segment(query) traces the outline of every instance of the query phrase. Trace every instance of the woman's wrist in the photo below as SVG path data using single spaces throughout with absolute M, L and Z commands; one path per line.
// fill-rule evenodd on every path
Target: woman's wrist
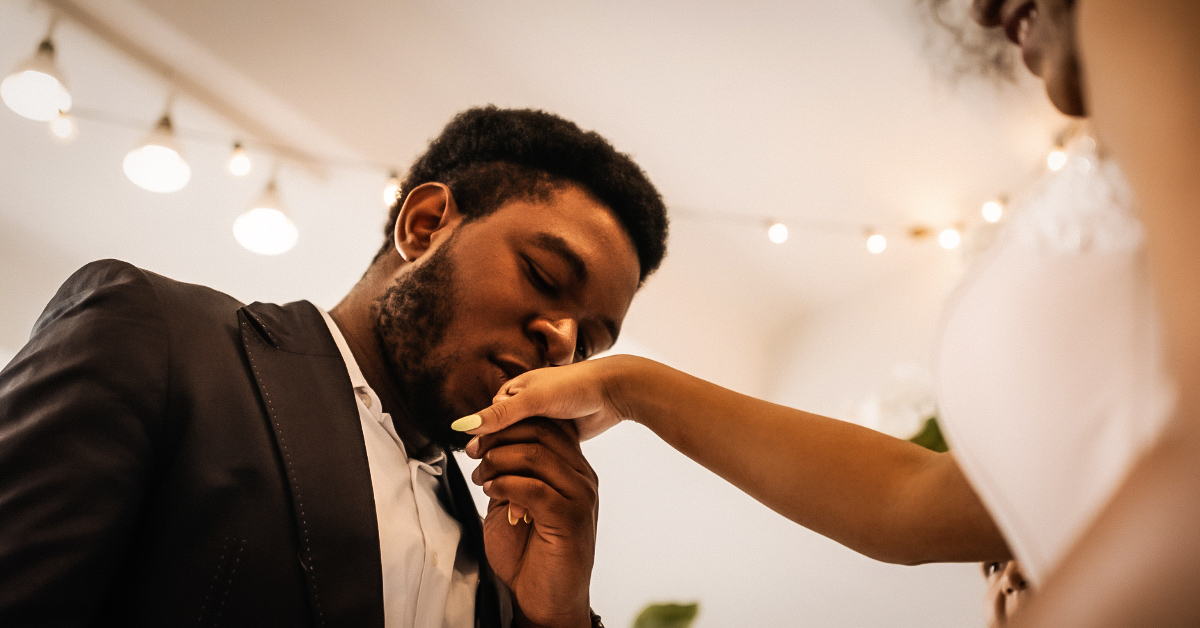
M 602 375 L 603 389 L 607 404 L 618 418 L 644 424 L 647 413 L 643 411 L 647 394 L 652 394 L 657 375 L 655 371 L 663 365 L 648 359 L 631 355 L 616 355 L 601 359 L 603 371 Z

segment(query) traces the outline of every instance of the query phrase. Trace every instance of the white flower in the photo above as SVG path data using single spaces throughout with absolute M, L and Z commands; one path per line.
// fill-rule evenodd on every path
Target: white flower
M 905 363 L 896 365 L 893 369 L 893 377 L 882 386 L 880 392 L 870 396 L 859 405 L 857 416 L 860 424 L 896 437 L 906 439 L 913 437 L 920 431 L 928 418 L 936 416 L 937 411 L 933 380 L 929 370 L 917 364 Z

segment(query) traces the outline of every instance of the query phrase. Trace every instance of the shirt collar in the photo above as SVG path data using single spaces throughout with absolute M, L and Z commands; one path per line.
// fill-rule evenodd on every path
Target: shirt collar
M 382 405 L 377 395 L 367 382 L 340 329 L 332 318 L 323 308 L 317 307 L 327 325 L 346 366 L 355 394 L 362 402 L 372 417 L 393 432 L 392 421 L 390 414 L 382 412 Z M 414 458 L 412 459 L 432 468 L 426 469 L 436 475 L 444 474 L 446 467 L 445 452 L 439 447 L 425 460 Z M 402 441 L 396 436 L 397 445 L 405 449 Z

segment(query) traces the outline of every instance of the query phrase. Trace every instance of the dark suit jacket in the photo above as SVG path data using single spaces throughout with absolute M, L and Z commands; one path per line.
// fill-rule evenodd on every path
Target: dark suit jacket
M 310 303 L 244 305 L 209 288 L 174 281 L 110 259 L 93 263 L 73 274 L 37 321 L 30 342 L 0 374 L 0 626 L 54 625 L 255 626 L 383 626 L 383 594 L 376 514 L 361 426 L 345 364 L 319 312 Z M 507 602 L 484 558 L 481 524 L 462 477 L 451 456 L 449 507 L 463 525 L 464 548 L 480 560 L 481 580 L 476 607 L 479 626 L 501 626 L 500 605 Z

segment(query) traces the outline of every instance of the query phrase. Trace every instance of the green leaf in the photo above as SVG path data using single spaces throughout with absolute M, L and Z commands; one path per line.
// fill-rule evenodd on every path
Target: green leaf
M 930 417 L 925 422 L 920 432 L 908 440 L 911 442 L 936 452 L 945 452 L 949 449 L 935 417 Z
M 699 603 L 680 604 L 670 603 L 652 604 L 644 608 L 635 620 L 633 628 L 689 628 L 697 617 L 699 609 Z

